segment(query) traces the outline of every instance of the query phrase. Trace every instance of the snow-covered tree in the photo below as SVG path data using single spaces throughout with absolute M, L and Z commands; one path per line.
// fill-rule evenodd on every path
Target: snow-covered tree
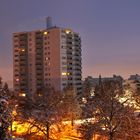
M 72 86 L 68 86 L 65 90 L 64 88 L 63 97 L 61 103 L 61 108 L 63 109 L 62 116 L 63 114 L 63 119 L 67 121 L 71 121 L 71 125 L 74 125 L 74 120 L 79 119 L 81 114 L 81 110 L 80 105 L 78 100 L 78 96 L 77 96 L 75 91 L 73 87 Z
M 138 123 L 134 114 L 134 108 L 125 103 L 127 103 L 129 99 L 128 98 L 124 98 L 122 102 L 120 102 L 120 99 L 124 97 L 124 94 L 122 86 L 120 86 L 117 82 L 111 81 L 107 81 L 109 82 L 102 82 L 96 87 L 95 91 L 95 95 L 91 98 L 89 98 L 89 99 L 85 105 L 86 108 L 85 113 L 89 117 L 94 119 L 94 121 L 89 123 L 88 122 L 84 124 L 80 127 L 80 131 L 82 132 L 83 136 L 86 140 L 88 140 L 92 139 L 91 133 L 92 134 L 98 134 L 102 136 L 108 137 L 109 140 L 115 140 L 120 138 L 121 139 L 125 140 L 129 138 L 137 139 L 138 132 L 138 128 L 136 124 L 137 123 Z
M 52 92 L 48 92 L 41 95 L 37 95 L 31 98 L 27 96 L 27 97 L 20 98 L 18 102 L 17 113 L 18 114 L 16 117 L 20 122 L 20 123 L 24 122 L 23 123 L 27 122 L 31 124 L 30 125 L 29 129 L 33 127 L 35 127 L 44 134 L 44 135 L 48 140 L 51 136 L 50 133 L 52 130 L 52 125 L 57 124 L 58 127 L 59 122 L 60 124 L 62 119 L 61 116 L 61 110 L 60 106 L 61 102 L 61 94 L 57 92 L 51 91 Z
M 8 129 L 11 124 L 11 109 L 9 105 L 9 92 L 8 85 L 6 84 L 3 85 L 2 79 L 0 76 L 0 140 L 7 140 L 5 139 L 9 137 L 9 133 Z

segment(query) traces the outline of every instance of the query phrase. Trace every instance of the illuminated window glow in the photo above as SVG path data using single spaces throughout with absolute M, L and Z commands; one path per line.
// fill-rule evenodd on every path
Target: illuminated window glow
M 21 49 L 22 52 L 25 52 L 25 49 Z
M 48 60 L 48 57 L 46 57 L 45 60 Z
M 70 75 L 70 73 L 66 72 L 62 72 L 62 76 Z
M 47 35 L 48 33 L 49 32 L 44 32 L 44 35 Z
M 67 30 L 65 31 L 67 35 L 68 34 L 70 33 L 70 30 Z
M 62 75 L 65 76 L 68 74 L 66 72 L 62 72 Z
M 16 81 L 17 82 L 20 80 L 17 78 Z

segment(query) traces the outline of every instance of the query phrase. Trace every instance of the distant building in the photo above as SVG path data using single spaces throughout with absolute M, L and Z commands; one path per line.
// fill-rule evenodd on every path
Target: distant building
M 113 77 L 101 77 L 101 80 L 102 82 L 107 81 L 115 81 L 121 84 L 123 83 L 123 78 L 120 76 L 113 75 Z M 88 81 L 90 85 L 94 87 L 98 85 L 100 80 L 100 78 L 94 78 L 90 76 L 89 76 L 85 78 L 85 82 Z
M 136 90 L 139 89 L 140 91 L 140 75 L 136 74 L 134 75 L 130 75 L 130 77 L 126 80 L 125 81 L 125 85 L 130 85 L 131 88 Z
M 13 69 L 14 73 L 13 79 L 14 87 L 15 92 L 22 96 L 22 95 L 38 93 L 47 88 L 50 87 L 54 88 L 57 91 L 62 91 L 66 87 L 70 85 L 73 86 L 77 93 L 82 93 L 81 77 L 82 79 L 81 54 L 81 39 L 78 33 L 74 32 L 72 29 L 56 27 L 52 26 L 51 18 L 49 16 L 47 19 L 47 29 L 33 31 L 25 32 L 13 33 L 13 47 L 14 55 L 13 59 L 14 65 Z
M 130 80 L 139 81 L 140 83 L 140 75 L 136 74 L 134 75 L 129 75 L 131 76 L 127 79 Z
M 113 75 L 113 77 L 100 77 L 99 75 L 99 78 L 94 78 L 90 76 L 86 77 L 84 81 L 83 82 L 83 91 L 84 93 L 82 94 L 90 94 L 91 96 L 95 94 L 94 93 L 95 87 L 99 85 L 102 80 L 102 82 L 109 81 L 114 81 L 120 84 L 121 87 L 123 84 L 123 78 L 120 76 Z M 86 92 L 88 93 L 85 93 Z

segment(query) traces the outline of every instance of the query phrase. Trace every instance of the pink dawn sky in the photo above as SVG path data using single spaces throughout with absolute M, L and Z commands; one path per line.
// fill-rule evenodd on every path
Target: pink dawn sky
M 121 75 L 126 78 L 131 74 L 140 74 L 140 17 L 139 19 L 140 11 L 140 1 L 136 0 L 115 0 L 117 1 L 109 0 L 69 0 L 71 1 L 63 0 L 22 0 L 24 1 L 14 0 L 11 1 L 7 0 L 1 0 L 0 9 L 0 74 L 3 78 L 4 81 L 6 81 L 12 85 L 12 65 L 13 61 L 12 38 L 12 33 L 17 32 L 23 31 L 27 31 L 45 28 L 45 17 L 50 16 L 53 18 L 53 23 L 58 26 L 71 28 L 80 34 L 82 41 L 82 65 L 83 77 L 90 75 L 97 78 L 100 73 L 103 76 L 111 76 L 114 74 Z

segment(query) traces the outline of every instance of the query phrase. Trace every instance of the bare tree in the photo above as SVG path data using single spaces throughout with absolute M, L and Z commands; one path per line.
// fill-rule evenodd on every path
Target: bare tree
M 139 86 L 136 85 L 139 83 L 140 84 L 139 82 L 135 85 L 135 87 L 131 86 L 131 84 L 127 83 L 128 84 L 124 84 L 125 95 L 129 97 L 130 101 L 129 99 L 129 105 L 131 101 L 131 106 L 135 107 L 136 109 L 140 110 L 140 90 Z M 135 82 L 137 82 L 136 80 Z
M 80 130 L 82 130 L 83 136 L 89 136 L 89 140 L 90 140 L 91 136 L 91 134 L 98 134 L 102 136 L 107 136 L 110 140 L 114 140 L 118 138 L 125 140 L 129 139 L 127 138 L 129 137 L 133 137 L 133 139 L 137 139 L 138 131 L 138 127 L 134 124 L 138 123 L 134 114 L 134 108 L 128 104 L 127 104 L 129 99 L 128 98 L 124 98 L 124 92 L 122 86 L 116 82 L 112 81 L 108 81 L 108 82 L 101 83 L 96 87 L 95 92 L 95 96 L 89 99 L 85 105 L 86 109 L 86 114 L 91 114 L 87 117 L 91 117 L 95 120 L 91 123 L 84 124 Z M 124 100 L 120 102 L 121 97 Z
M 77 96 L 75 91 L 73 87 L 72 86 L 68 86 L 65 90 L 64 88 L 63 97 L 61 103 L 61 108 L 63 109 L 62 111 L 63 119 L 67 121 L 71 121 L 71 125 L 73 126 L 74 124 L 74 120 L 79 119 L 81 114 L 81 110 L 80 105 L 78 100 L 78 96 Z
M 30 123 L 30 125 L 29 129 L 31 129 L 33 127 L 35 127 L 44 134 L 47 140 L 52 139 L 50 133 L 51 130 L 52 132 L 52 126 L 61 123 L 62 120 L 61 113 L 62 112 L 60 106 L 62 97 L 60 93 L 58 92 L 50 91 L 52 92 L 45 92 L 41 95 L 37 95 L 31 98 L 27 96 L 28 97 L 20 98 L 19 100 L 17 110 L 18 113 L 17 118 L 21 122 L 26 122 Z

